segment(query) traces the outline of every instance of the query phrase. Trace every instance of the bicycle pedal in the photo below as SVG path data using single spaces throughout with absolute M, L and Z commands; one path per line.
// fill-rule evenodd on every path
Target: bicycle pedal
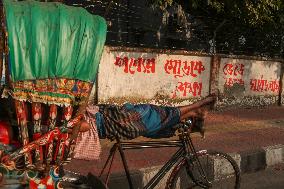
M 87 179 L 86 177 L 76 173 L 69 171 L 64 171 L 64 176 L 62 177 L 62 181 L 78 185 L 82 184 L 87 183 Z

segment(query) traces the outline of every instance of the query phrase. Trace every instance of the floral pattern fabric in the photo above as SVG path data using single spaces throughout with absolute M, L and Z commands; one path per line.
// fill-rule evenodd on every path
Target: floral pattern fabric
M 92 87 L 92 83 L 79 80 L 60 78 L 62 79 L 44 79 L 24 81 L 13 82 L 11 88 L 13 89 L 6 89 L 3 96 L 6 97 L 10 94 L 14 99 L 22 101 L 36 102 L 48 104 L 54 104 L 62 106 L 68 106 L 76 104 L 80 104 L 80 102 L 85 101 L 91 91 Z

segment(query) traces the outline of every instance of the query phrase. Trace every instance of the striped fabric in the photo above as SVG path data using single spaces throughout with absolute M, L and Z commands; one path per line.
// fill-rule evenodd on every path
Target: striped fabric
M 171 107 L 159 106 L 148 104 L 142 104 L 134 105 L 130 104 L 126 104 L 120 107 L 112 105 L 99 105 L 99 111 L 96 115 L 97 126 L 99 130 L 99 135 L 102 139 L 106 137 L 109 138 L 118 137 L 122 139 L 132 139 L 138 137 L 138 136 L 155 137 L 155 135 L 167 130 L 178 123 L 180 118 L 180 113 L 178 108 Z

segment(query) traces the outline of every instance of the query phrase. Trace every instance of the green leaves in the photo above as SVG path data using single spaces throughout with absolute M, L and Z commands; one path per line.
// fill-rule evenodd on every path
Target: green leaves
M 206 12 L 215 16 L 222 17 L 229 20 L 236 19 L 249 25 L 254 27 L 258 27 L 268 23 L 276 23 L 280 21 L 283 22 L 284 18 L 284 1 L 280 0 L 219 0 L 188 0 L 187 6 L 190 7 L 184 7 L 184 9 L 188 8 L 192 9 L 188 11 L 205 10 L 206 8 Z M 175 2 L 172 0 L 146 0 L 147 4 L 153 7 L 162 9 L 163 10 L 172 5 Z M 183 1 L 174 1 L 177 3 L 181 3 Z M 182 3 L 184 5 L 186 4 Z

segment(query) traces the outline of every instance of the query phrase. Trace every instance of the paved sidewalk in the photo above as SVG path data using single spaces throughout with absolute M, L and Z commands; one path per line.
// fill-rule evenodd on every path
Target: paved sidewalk
M 193 141 L 197 149 L 214 149 L 229 153 L 235 154 L 239 163 L 242 172 L 251 172 L 266 168 L 266 167 L 280 162 L 284 160 L 284 107 L 276 107 L 226 110 L 211 112 L 206 120 L 206 138 L 202 139 L 198 134 L 193 134 Z M 130 169 L 134 172 L 138 170 L 141 171 L 158 166 L 158 167 L 168 160 L 175 150 L 174 148 L 162 148 L 158 149 L 144 149 L 125 151 Z M 86 175 L 89 172 L 96 174 L 100 171 L 107 157 L 109 149 L 112 144 L 108 141 L 102 140 L 103 152 L 100 160 L 94 161 L 73 160 L 66 168 Z M 115 175 L 119 175 L 124 171 L 118 152 L 112 170 Z M 132 141 L 148 140 L 144 138 L 139 138 Z M 170 138 L 174 139 L 175 137 Z

